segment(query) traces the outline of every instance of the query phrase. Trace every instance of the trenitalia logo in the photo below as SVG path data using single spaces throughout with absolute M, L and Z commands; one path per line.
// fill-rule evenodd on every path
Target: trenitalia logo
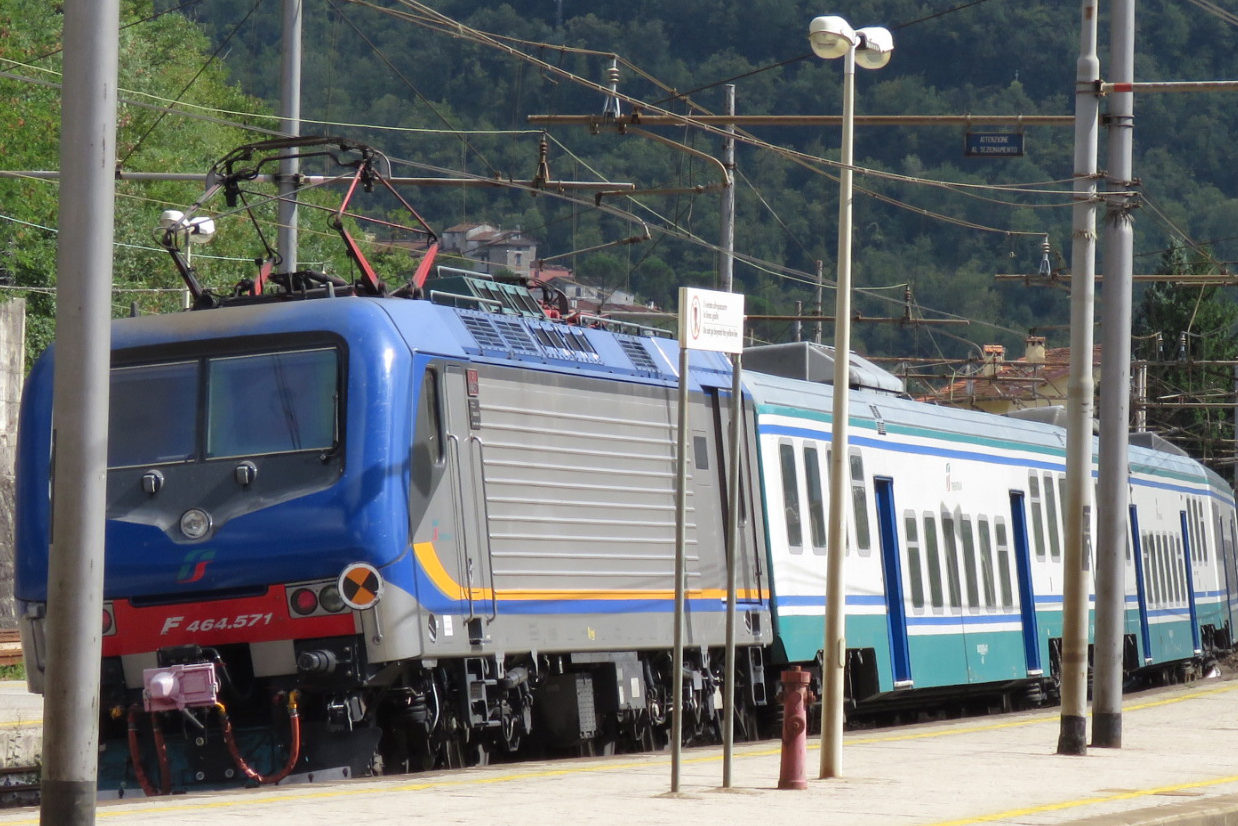
M 207 565 L 214 559 L 215 550 L 194 550 L 187 555 L 177 576 L 177 583 L 183 584 L 197 582 L 203 578 Z

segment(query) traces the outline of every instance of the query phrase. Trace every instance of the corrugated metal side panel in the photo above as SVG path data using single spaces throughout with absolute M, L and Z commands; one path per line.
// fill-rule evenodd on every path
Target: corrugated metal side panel
M 525 373 L 519 380 L 483 376 L 480 391 L 485 488 L 495 582 L 498 589 L 644 590 L 664 588 L 673 580 L 675 537 L 675 422 L 672 390 Z M 695 527 L 689 498 L 688 557 L 695 559 Z

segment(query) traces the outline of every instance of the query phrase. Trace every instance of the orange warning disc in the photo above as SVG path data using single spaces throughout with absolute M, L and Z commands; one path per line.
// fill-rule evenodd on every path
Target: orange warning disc
M 353 609 L 362 610 L 372 607 L 379 601 L 382 595 L 383 582 L 378 570 L 368 563 L 358 562 L 347 566 L 338 578 L 338 588 L 344 603 Z

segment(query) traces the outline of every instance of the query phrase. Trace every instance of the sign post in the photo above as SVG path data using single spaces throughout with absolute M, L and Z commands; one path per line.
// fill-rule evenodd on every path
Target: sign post
M 671 752 L 671 794 L 678 793 L 682 744 L 683 672 L 683 635 L 685 596 L 687 447 L 688 417 L 688 370 L 690 349 L 731 353 L 733 374 L 731 413 L 732 468 L 728 486 L 732 499 L 729 510 L 732 516 L 727 548 L 727 579 L 728 583 L 726 665 L 724 707 L 724 785 L 728 785 L 733 716 L 735 575 L 735 549 L 737 545 L 737 499 L 741 356 L 743 345 L 744 295 L 683 287 L 679 291 L 679 361 L 676 518 L 674 637 L 671 674 L 673 682 Z

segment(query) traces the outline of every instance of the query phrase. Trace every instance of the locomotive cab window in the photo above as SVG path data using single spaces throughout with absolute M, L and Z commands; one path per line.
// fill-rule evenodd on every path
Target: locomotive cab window
M 323 349 L 296 352 L 207 359 L 207 392 L 206 456 L 210 458 L 326 449 L 334 446 L 336 434 L 337 361 L 335 351 Z
M 115 368 L 111 372 L 109 415 L 108 467 L 190 461 L 196 453 L 196 403 L 198 380 L 198 362 L 190 361 L 174 363 Z
M 207 357 L 175 362 L 116 367 L 111 370 L 108 467 L 126 467 L 217 458 L 334 449 L 339 441 L 340 360 L 336 349 L 330 347 L 233 356 Z

